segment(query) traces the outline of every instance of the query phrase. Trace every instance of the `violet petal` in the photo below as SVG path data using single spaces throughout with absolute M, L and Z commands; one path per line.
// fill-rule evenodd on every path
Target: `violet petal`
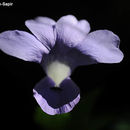
M 55 45 L 55 41 L 54 30 L 53 26 L 52 26 L 48 24 L 46 24 L 40 23 L 34 20 L 27 20 L 26 19 L 25 24 L 34 35 L 42 42 L 44 46 L 46 46 L 49 50 Z
M 60 87 L 54 87 L 55 84 L 54 83 L 49 77 L 47 77 L 45 78 L 39 82 L 33 90 L 35 99 L 36 99 L 42 110 L 47 113 L 51 115 L 66 113 L 72 110 L 77 103 L 79 102 L 80 98 L 80 91 L 76 84 L 70 79 L 68 78 L 63 81 L 60 85 Z
M 41 63 L 42 66 L 46 73 L 46 66 L 48 66 L 51 62 L 56 61 L 58 61 L 62 63 L 66 64 L 71 68 L 71 72 L 77 67 L 83 65 L 89 65 L 97 63 L 97 61 L 90 56 L 88 54 L 87 56 L 80 51 L 76 48 L 69 48 L 69 47 L 64 45 L 64 44 L 57 43 L 54 47 L 50 52 L 49 54 L 43 55 L 43 59 Z
M 88 56 L 91 56 L 92 58 L 93 59 L 100 63 L 116 63 L 121 62 L 123 58 L 123 54 L 119 48 L 119 45 L 120 41 L 119 37 L 112 32 L 107 30 L 98 30 L 96 31 L 95 31 L 89 34 L 88 35 L 84 41 L 83 41 L 77 46 L 78 50 L 79 50 L 84 54 Z
M 88 21 L 84 19 L 81 20 L 80 19 L 77 26 L 83 31 L 87 34 L 89 33 L 90 29 L 90 25 Z
M 46 17 L 39 16 L 34 19 L 34 20 L 39 23 L 51 25 L 52 26 L 56 24 L 56 23 L 53 19 Z
M 22 31 L 15 30 L 13 31 L 7 31 L 0 33 L 0 49 L 7 54 L 24 60 L 27 61 L 32 61 L 40 63 L 42 59 L 42 57 L 44 53 L 48 53 L 48 52 L 47 48 L 43 46 L 41 42 L 40 42 L 32 35 L 26 32 Z
M 86 20 L 86 23 L 84 20 L 84 22 L 82 21 L 78 22 L 78 21 L 75 17 L 71 15 L 66 15 L 68 16 L 64 16 L 60 18 L 57 22 L 56 27 L 57 35 L 57 39 L 59 39 L 63 43 L 70 47 L 74 47 L 86 37 L 86 32 L 84 31 L 84 27 L 88 27 L 89 25 Z M 88 31 L 90 29 L 86 29 L 88 33 Z

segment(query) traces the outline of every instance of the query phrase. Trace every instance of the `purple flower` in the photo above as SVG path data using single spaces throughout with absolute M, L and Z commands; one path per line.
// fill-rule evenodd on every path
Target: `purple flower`
M 119 37 L 112 32 L 107 30 L 99 30 L 89 33 L 90 29 L 90 26 L 87 20 L 80 20 L 78 21 L 75 17 L 71 15 L 67 15 L 60 18 L 57 22 L 47 17 L 38 17 L 33 20 L 28 20 L 24 23 L 34 35 L 27 32 L 15 30 L 2 32 L 0 35 L 0 49 L 7 54 L 21 59 L 27 61 L 36 62 L 40 64 L 43 68 L 47 76 L 38 83 L 36 85 L 33 90 L 35 99 L 38 103 L 43 111 L 51 115 L 66 113 L 72 110 L 77 103 L 79 102 L 80 98 L 80 91 L 76 84 L 71 80 L 70 76 L 72 72 L 77 66 L 84 65 L 88 65 L 98 63 L 117 63 L 121 62 L 123 58 L 123 54 L 119 48 L 120 41 Z

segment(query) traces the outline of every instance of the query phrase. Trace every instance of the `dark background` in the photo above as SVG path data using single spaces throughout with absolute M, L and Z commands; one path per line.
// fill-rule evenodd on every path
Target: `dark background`
M 41 113 L 43 124 L 38 123 L 35 118 L 37 107 L 38 106 L 32 95 L 32 90 L 34 86 L 39 80 L 45 76 L 45 74 L 42 69 L 40 65 L 35 63 L 27 62 L 21 60 L 7 55 L 0 51 L 0 97 L 1 95 L 0 102 L 1 110 L 0 112 L 1 124 L 3 124 L 3 129 L 10 127 L 10 129 L 34 129 L 38 130 L 45 129 L 53 130 L 54 129 L 63 129 L 100 130 L 126 130 L 130 129 L 129 125 L 130 123 L 130 115 L 129 76 L 129 34 L 129 24 L 130 10 L 128 1 L 115 0 L 111 1 L 110 0 L 102 1 L 60 1 L 44 1 L 46 0 L 38 1 L 21 1 L 12 0 L 13 6 L 7 7 L 0 6 L 0 32 L 8 30 L 13 30 L 17 29 L 20 30 L 29 31 L 24 24 L 25 20 L 34 18 L 37 16 L 45 16 L 53 18 L 54 20 L 58 20 L 61 16 L 69 14 L 73 14 L 79 19 L 87 19 L 91 26 L 91 31 L 102 29 L 107 29 L 112 31 L 118 35 L 121 39 L 121 43 L 120 47 L 123 52 L 125 57 L 121 63 L 117 64 L 100 64 L 82 67 L 77 68 L 74 72 L 71 77 L 80 88 L 81 90 L 81 101 L 70 114 L 68 117 L 59 117 L 62 121 L 57 120 L 58 116 L 48 116 L 44 113 Z M 53 127 L 54 122 L 55 126 Z M 61 124 L 65 123 L 65 125 Z

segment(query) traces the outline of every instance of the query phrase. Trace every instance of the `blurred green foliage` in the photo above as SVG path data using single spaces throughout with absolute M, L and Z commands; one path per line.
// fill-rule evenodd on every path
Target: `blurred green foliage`
M 115 125 L 115 130 L 130 130 L 130 122 L 127 122 L 124 121 L 117 123 L 116 127 Z
M 36 111 L 35 112 L 34 119 L 38 125 L 42 126 L 40 127 L 48 130 L 55 130 L 53 129 L 59 130 L 64 129 L 62 128 L 66 128 L 65 127 L 70 120 L 70 113 L 68 113 L 60 115 L 49 115 L 43 112 L 40 107 L 37 107 Z

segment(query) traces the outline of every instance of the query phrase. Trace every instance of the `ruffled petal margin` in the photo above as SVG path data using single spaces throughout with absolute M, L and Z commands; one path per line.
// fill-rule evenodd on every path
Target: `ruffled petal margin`
M 44 98 L 39 94 L 38 93 L 34 88 L 33 90 L 34 96 L 37 102 L 43 111 L 48 114 L 51 115 L 61 114 L 70 112 L 75 106 L 79 101 L 80 99 L 80 94 L 72 101 L 67 104 L 64 105 L 59 108 L 54 108 L 49 105 L 45 98 Z

